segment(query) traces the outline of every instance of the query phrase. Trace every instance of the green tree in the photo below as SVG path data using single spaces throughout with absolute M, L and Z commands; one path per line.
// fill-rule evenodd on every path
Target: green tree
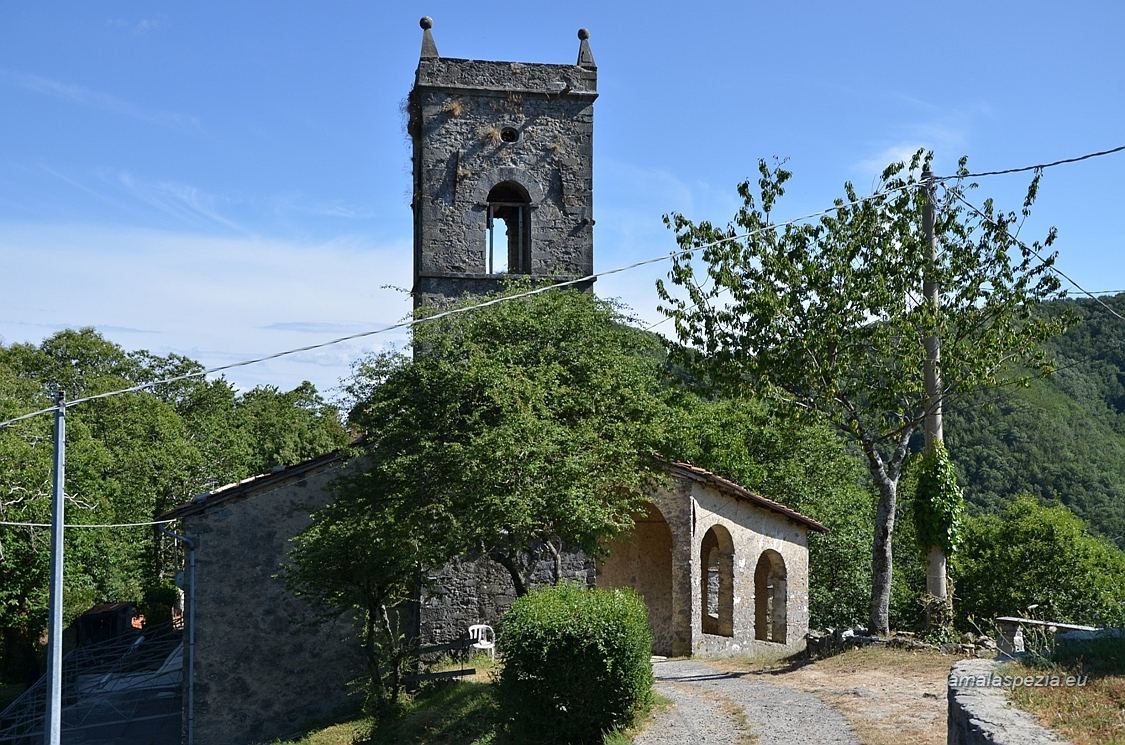
M 883 172 L 878 196 L 861 200 L 850 183 L 834 211 L 811 224 L 775 226 L 771 214 L 791 173 L 762 162 L 756 191 L 747 181 L 738 186 L 744 205 L 726 229 L 675 214 L 665 219 L 685 253 L 676 256 L 668 278 L 687 295 L 677 296 L 661 281 L 662 310 L 674 319 L 680 339 L 691 350 L 683 358 L 721 390 L 737 393 L 756 389 L 782 398 L 795 409 L 823 416 L 860 447 L 878 492 L 872 550 L 869 625 L 878 632 L 888 631 L 897 489 L 911 438 L 928 409 L 923 380 L 924 338 L 933 333 L 942 339 L 941 371 L 946 398 L 998 383 L 1019 364 L 1038 365 L 1045 361 L 1037 343 L 1057 332 L 1059 324 L 1033 313 L 1036 303 L 1059 286 L 1048 270 L 1054 255 L 1042 261 L 1011 237 L 1018 214 L 999 211 L 987 199 L 982 217 L 952 198 L 975 185 L 950 182 L 935 227 L 940 253 L 934 271 L 941 290 L 940 313 L 919 301 L 926 254 L 920 219 L 925 196 L 918 187 L 921 167 L 932 157 L 919 150 L 908 165 L 896 162 Z M 1022 210 L 1026 216 L 1034 199 L 1038 178 L 1034 179 Z M 1043 253 L 1054 239 L 1054 231 L 1034 250 Z M 695 253 L 705 265 L 697 270 Z M 968 174 L 962 159 L 959 174 Z
M 433 537 L 449 547 L 448 555 L 488 556 L 508 570 L 518 595 L 526 593 L 530 573 L 541 559 L 551 558 L 558 580 L 564 546 L 598 554 L 605 539 L 632 525 L 631 518 L 660 469 L 654 457 L 660 453 L 670 393 L 662 375 L 664 352 L 658 340 L 625 325 L 618 309 L 588 293 L 561 289 L 416 326 L 413 355 L 381 355 L 358 365 L 347 391 L 358 400 L 348 421 L 365 435 L 364 451 L 371 455 L 373 482 L 368 497 L 400 500 L 426 512 Z
M 810 625 L 817 628 L 850 626 L 865 620 L 870 586 L 870 564 L 855 547 L 871 544 L 874 503 L 863 463 L 846 449 L 836 432 L 826 424 L 787 416 L 784 409 L 759 400 L 730 398 L 710 399 L 690 396 L 677 408 L 675 441 L 668 452 L 731 479 L 751 489 L 813 517 L 830 529 L 827 534 L 809 533 L 809 601 Z
M 152 389 L 85 402 L 67 411 L 67 523 L 92 524 L 146 522 L 197 493 L 285 462 L 294 462 L 329 451 L 349 440 L 335 410 L 328 408 L 308 383 L 290 392 L 255 389 L 240 396 L 227 381 L 190 379 Z M 70 400 L 203 370 L 199 363 L 178 355 L 160 357 L 143 350 L 129 352 L 103 338 L 93 329 L 64 330 L 37 344 L 0 345 L 0 420 L 50 406 L 52 393 L 61 388 Z M 166 542 L 149 527 L 67 530 L 64 604 L 67 620 L 98 601 L 139 601 L 146 591 L 167 581 L 169 556 Z M 0 526 L 0 628 L 3 632 L 4 677 L 19 679 L 35 675 L 35 648 L 46 620 L 49 532 L 38 528 Z M 52 416 L 41 416 L 0 430 L 0 521 L 49 523 L 51 510 Z
M 376 472 L 357 467 L 336 484 L 338 498 L 314 514 L 311 526 L 294 538 L 290 559 L 281 571 L 284 581 L 295 593 L 312 601 L 312 606 L 322 608 L 326 618 L 353 611 L 358 619 L 369 681 L 367 707 L 373 714 L 383 713 L 400 698 L 402 674 L 410 659 L 410 648 L 398 609 L 413 596 L 420 580 L 420 568 L 438 565 L 448 559 L 444 537 L 433 533 L 426 511 L 383 491 Z
M 1044 506 L 1032 495 L 1022 495 L 1010 501 L 999 515 L 985 514 L 969 518 L 966 525 L 963 549 L 954 557 L 953 568 L 958 599 L 957 614 L 963 619 L 991 619 L 1001 615 L 1020 615 L 1033 605 L 1037 605 L 1036 615 L 1047 620 L 1072 623 L 1117 626 L 1125 625 L 1125 553 L 1105 539 L 1091 534 L 1086 524 L 1063 505 Z
M 373 702 L 383 707 L 396 699 L 400 672 L 411 656 L 394 609 L 424 582 L 424 572 L 457 557 L 488 557 L 508 570 L 518 596 L 528 592 L 530 571 L 543 559 L 552 559 L 558 581 L 564 546 L 598 554 L 604 541 L 627 527 L 659 471 L 658 456 L 671 394 L 662 377 L 664 349 L 653 337 L 623 325 L 617 309 L 587 293 L 559 290 L 425 323 L 415 327 L 414 356 L 399 352 L 380 353 L 357 363 L 345 390 L 353 402 L 348 423 L 363 434 L 350 473 L 335 483 L 335 503 L 315 513 L 311 527 L 296 538 L 284 577 L 298 593 L 335 612 L 355 610 L 361 618 Z

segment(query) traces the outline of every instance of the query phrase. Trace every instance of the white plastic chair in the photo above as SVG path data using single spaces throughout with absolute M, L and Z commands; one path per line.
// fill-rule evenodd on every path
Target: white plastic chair
M 472 650 L 487 651 L 491 659 L 495 660 L 495 635 L 491 626 L 483 624 L 475 624 L 468 627 L 468 634 L 470 638 L 474 642 L 471 646 Z

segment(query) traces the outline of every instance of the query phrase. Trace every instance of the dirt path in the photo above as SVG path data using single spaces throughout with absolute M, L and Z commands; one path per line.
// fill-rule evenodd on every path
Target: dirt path
M 797 743 L 854 745 L 857 741 L 845 720 L 814 694 L 767 681 L 751 673 L 725 671 L 697 660 L 673 660 L 655 663 L 656 689 L 674 701 L 675 705 L 658 714 L 655 719 L 635 741 L 636 745 L 683 745 L 701 743 L 720 745 L 754 743 L 765 745 Z

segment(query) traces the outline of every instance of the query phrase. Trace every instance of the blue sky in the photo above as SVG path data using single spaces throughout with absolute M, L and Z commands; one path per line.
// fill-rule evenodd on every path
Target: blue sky
M 37 341 L 59 328 L 92 325 L 125 347 L 187 354 L 211 366 L 383 325 L 407 314 L 410 265 L 409 155 L 400 107 L 413 79 L 420 42 L 419 15 L 432 15 L 437 46 L 444 56 L 574 63 L 580 25 L 590 28 L 601 95 L 595 107 L 595 262 L 599 271 L 667 251 L 674 246 L 659 217 L 668 210 L 725 222 L 736 209 L 735 183 L 753 174 L 758 157 L 786 156 L 796 176 L 776 215 L 795 216 L 828 206 L 848 179 L 866 194 L 882 166 L 922 145 L 936 150 L 941 173 L 965 153 L 979 170 L 1052 160 L 1125 143 L 1125 5 L 1116 2 L 776 3 L 596 3 L 575 0 L 559 4 L 381 3 L 361 2 L 7 3 L 0 17 L 0 341 Z M 1026 238 L 1059 227 L 1059 266 L 1091 290 L 1125 288 L 1125 264 L 1117 218 L 1125 192 L 1124 154 L 1048 171 Z M 289 388 L 306 378 L 329 390 L 358 356 L 382 342 L 368 339 L 228 374 L 241 387 L 264 383 Z M 656 321 L 654 282 L 658 267 L 600 280 L 599 294 L 624 298 L 644 320 Z M 979 193 L 1016 207 L 1028 180 L 1025 175 L 988 179 Z

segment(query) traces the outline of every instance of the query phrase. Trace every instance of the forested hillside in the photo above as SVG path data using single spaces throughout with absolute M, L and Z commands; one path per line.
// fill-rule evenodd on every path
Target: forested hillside
M 1091 299 L 1054 301 L 1044 312 L 1071 314 L 1072 324 L 1067 332 L 1049 344 L 1057 359 L 1057 372 L 1044 378 L 1030 372 L 1027 387 L 1014 386 L 990 391 L 950 407 L 946 427 L 948 445 L 964 480 L 966 499 L 975 507 L 995 511 L 1010 498 L 1025 492 L 1063 503 L 1118 546 L 1125 547 L 1125 323 Z M 1125 317 L 1125 293 L 1101 299 Z

